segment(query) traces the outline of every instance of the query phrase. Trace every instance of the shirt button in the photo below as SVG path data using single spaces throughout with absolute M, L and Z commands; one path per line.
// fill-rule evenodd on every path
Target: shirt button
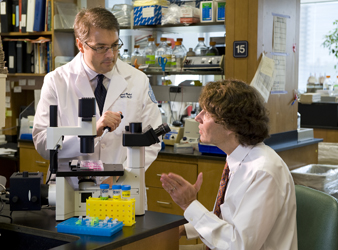
M 101 144 L 101 148 L 103 149 L 107 146 L 105 144 Z

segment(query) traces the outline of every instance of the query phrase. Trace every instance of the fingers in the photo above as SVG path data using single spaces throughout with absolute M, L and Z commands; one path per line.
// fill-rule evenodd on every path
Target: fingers
M 111 132 L 117 129 L 119 126 L 121 122 L 122 114 L 122 112 L 118 112 L 106 111 L 101 117 L 98 122 L 97 129 L 103 132 L 103 131 L 105 127 L 109 127 Z
M 201 173 L 203 172 L 199 173 L 198 177 L 194 185 L 195 190 L 198 192 L 200 190 L 203 180 L 203 173 Z

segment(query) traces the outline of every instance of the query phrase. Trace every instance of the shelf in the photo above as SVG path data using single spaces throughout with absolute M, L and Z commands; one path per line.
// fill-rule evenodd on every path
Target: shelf
M 43 74 L 27 73 L 12 73 L 8 74 L 8 77 L 29 77 L 27 76 L 34 77 L 43 77 L 47 74 Z
M 154 31 L 152 30 L 161 31 L 167 33 L 193 33 L 214 32 L 225 32 L 225 24 L 222 22 L 214 22 L 210 23 L 202 23 L 187 25 L 182 24 L 172 25 L 171 24 L 167 25 L 160 25 L 138 26 L 134 26 L 133 29 L 136 30 L 143 30 Z
M 209 71 L 198 70 L 194 71 L 181 71 L 183 72 L 169 71 L 165 72 L 166 77 L 168 75 L 224 75 L 224 72 L 222 71 Z M 145 74 L 150 75 L 163 75 L 163 72 L 161 71 L 144 71 Z
M 2 37 L 7 36 L 48 36 L 52 35 L 52 32 L 51 31 L 48 31 L 44 32 L 25 32 L 27 33 L 17 32 L 1 33 L 1 35 Z
M 137 35 L 141 35 L 146 34 L 150 32 L 157 31 L 161 31 L 165 33 L 192 33 L 215 32 L 225 32 L 225 24 L 222 22 L 214 22 L 210 23 L 202 23 L 186 25 L 182 24 L 173 25 L 175 24 L 161 25 L 136 26 L 131 27 L 127 26 L 120 26 L 120 35 L 122 36 Z M 74 33 L 73 29 L 56 29 L 53 31 L 57 32 Z

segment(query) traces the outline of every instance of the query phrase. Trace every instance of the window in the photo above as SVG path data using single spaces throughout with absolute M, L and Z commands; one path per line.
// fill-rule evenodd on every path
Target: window
M 337 11 L 338 9 L 338 1 L 325 2 L 307 3 L 310 1 L 302 1 L 300 12 L 300 33 L 299 56 L 299 66 L 298 87 L 301 92 L 305 92 L 306 88 L 307 80 L 310 74 L 315 74 L 317 78 L 321 75 L 330 75 L 332 80 L 336 81 L 338 72 L 333 67 L 337 64 L 337 60 L 333 55 L 329 55 L 329 50 L 323 47 L 322 44 L 324 40 L 324 36 L 334 29 L 333 22 L 338 19 Z

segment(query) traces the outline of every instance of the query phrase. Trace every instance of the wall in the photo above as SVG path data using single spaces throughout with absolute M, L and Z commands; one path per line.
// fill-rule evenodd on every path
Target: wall
M 244 81 L 250 83 L 258 67 L 262 52 L 272 52 L 273 18 L 272 13 L 284 14 L 291 17 L 287 20 L 287 42 L 286 46 L 288 55 L 286 59 L 287 68 L 286 69 L 286 94 L 270 95 L 268 102 L 266 105 L 270 113 L 270 134 L 279 133 L 297 129 L 297 113 L 298 107 L 297 103 L 291 105 L 294 94 L 294 90 L 298 88 L 298 50 L 293 52 L 293 44 L 298 45 L 299 37 L 300 0 L 285 0 L 281 1 L 275 0 L 228 0 L 226 11 L 226 51 L 225 74 L 225 78 L 236 78 Z M 233 41 L 248 40 L 248 58 L 233 58 Z M 270 59 L 272 55 L 267 54 Z

